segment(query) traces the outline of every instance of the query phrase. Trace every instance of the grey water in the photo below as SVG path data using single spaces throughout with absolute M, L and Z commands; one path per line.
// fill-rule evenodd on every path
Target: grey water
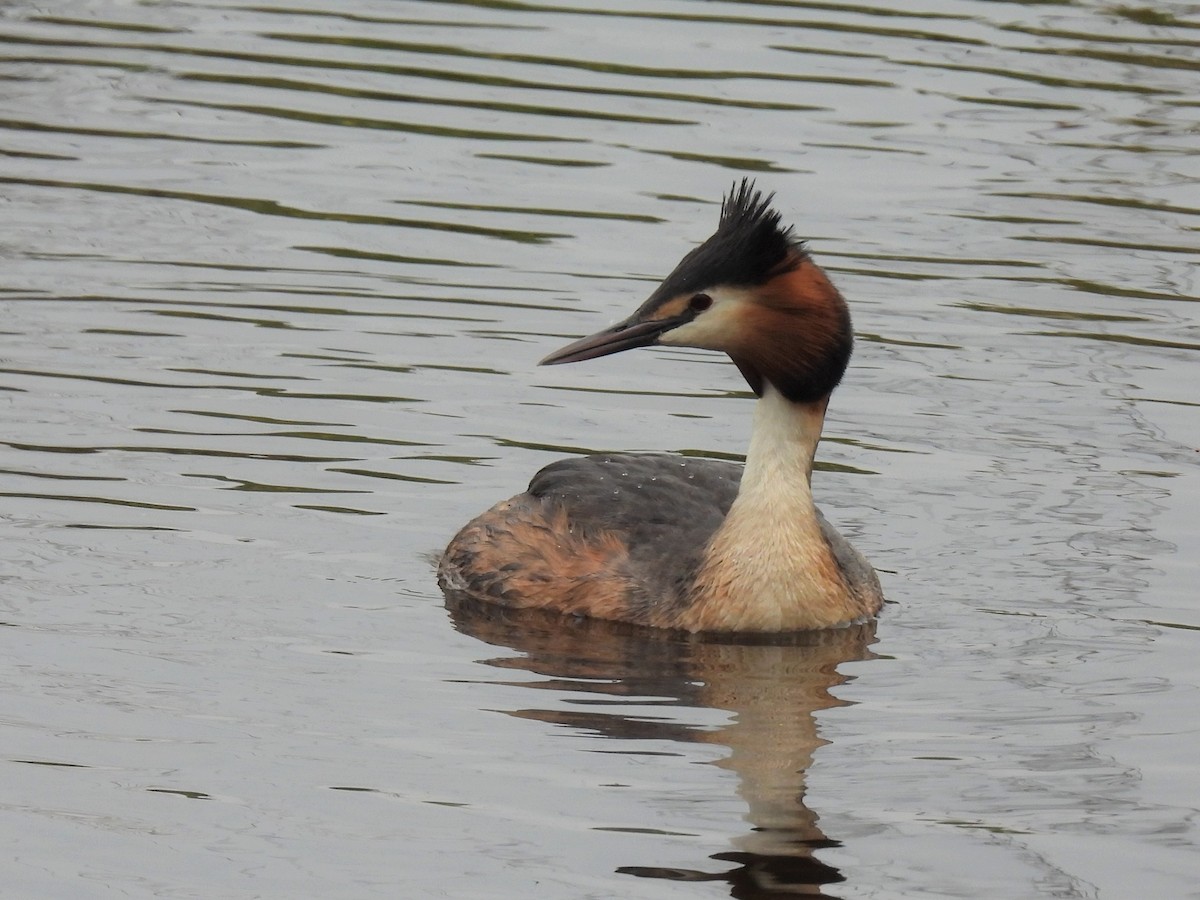
M 525 897 L 1176 898 L 1200 896 L 1200 389 L 1200 9 L 1196 5 L 930 0 L 918 4 L 309 0 L 66 1 L 0 6 L 0 830 L 5 897 Z M 553 370 L 534 367 L 545 352 L 627 314 L 714 224 L 723 191 L 754 176 L 851 302 L 857 353 L 833 401 L 813 487 L 824 510 L 879 569 L 890 602 L 876 624 L 792 641 L 701 643 L 577 623 L 446 609 L 430 562 L 457 528 L 558 457 L 597 450 L 662 450 L 736 459 L 745 451 L 753 402 L 733 366 L 713 353 L 658 349 Z

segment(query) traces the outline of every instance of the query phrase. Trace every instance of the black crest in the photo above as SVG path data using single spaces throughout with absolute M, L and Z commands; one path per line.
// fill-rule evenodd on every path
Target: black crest
M 760 285 L 796 265 L 803 257 L 803 243 L 793 236 L 791 227 L 782 227 L 780 213 L 771 207 L 773 194 L 764 195 L 751 179 L 741 179 L 723 200 L 718 228 L 705 242 L 688 253 L 654 293 L 656 300 L 720 285 L 737 286 Z

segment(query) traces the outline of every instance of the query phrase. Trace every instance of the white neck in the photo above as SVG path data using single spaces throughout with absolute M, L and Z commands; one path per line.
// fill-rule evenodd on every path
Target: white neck
M 852 620 L 857 613 L 846 605 L 852 600 L 822 529 L 810 488 L 811 471 L 824 420 L 826 401 L 804 405 L 789 401 L 768 383 L 755 409 L 753 431 L 739 493 L 723 523 L 710 540 L 696 585 L 699 601 L 696 606 L 697 628 L 717 630 L 797 630 L 828 627 Z
M 812 516 L 811 475 L 817 446 L 821 435 L 825 413 L 825 404 L 799 404 L 789 401 L 767 382 L 763 395 L 755 406 L 752 433 L 738 499 L 740 503 L 744 495 L 765 493 L 772 502 L 805 508 Z

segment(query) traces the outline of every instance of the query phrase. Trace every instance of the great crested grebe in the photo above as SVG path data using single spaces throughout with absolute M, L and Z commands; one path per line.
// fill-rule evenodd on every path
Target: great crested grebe
M 498 504 L 466 525 L 449 544 L 439 565 L 439 582 L 446 593 L 514 608 L 538 608 L 568 614 L 695 632 L 785 632 L 827 628 L 868 620 L 884 602 L 878 579 L 870 565 L 824 518 L 811 499 L 811 472 L 829 398 L 845 372 L 852 350 L 852 329 L 846 303 L 766 197 L 746 178 L 724 199 L 717 232 L 686 255 L 632 317 L 548 355 L 540 365 L 576 362 L 649 345 L 685 346 L 725 351 L 758 397 L 746 465 L 663 454 L 603 454 L 554 462 L 536 473 L 526 492 Z

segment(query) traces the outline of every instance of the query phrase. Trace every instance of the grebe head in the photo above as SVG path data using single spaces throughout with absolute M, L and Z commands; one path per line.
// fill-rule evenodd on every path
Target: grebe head
M 789 228 L 781 225 L 781 215 L 771 207 L 772 194 L 764 196 L 749 179 L 744 179 L 724 198 L 717 232 L 687 254 L 632 317 L 556 351 L 541 361 L 542 366 L 581 361 L 651 344 L 686 346 L 723 351 L 731 357 L 755 393 L 761 396 L 768 382 L 793 402 L 808 403 L 826 399 L 843 376 L 852 351 L 852 334 L 847 304 Z

